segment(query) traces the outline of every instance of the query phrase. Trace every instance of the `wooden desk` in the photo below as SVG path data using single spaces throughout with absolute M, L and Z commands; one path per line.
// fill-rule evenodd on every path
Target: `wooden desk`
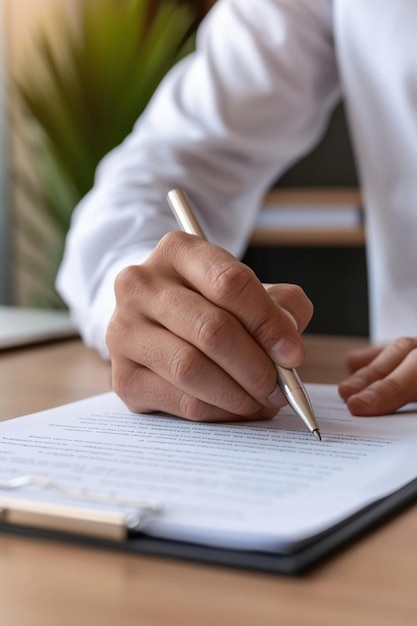
M 414 507 L 302 578 L 293 579 L 166 560 L 126 555 L 75 546 L 0 536 L 0 626 L 137 626 L 277 626 L 353 626 L 415 626 L 417 622 L 416 566 L 417 560 L 417 507 Z M 86 350 L 78 340 L 0 353 L 1 418 L 4 419 L 108 390 L 110 368 L 94 352 Z M 349 346 L 360 345 L 364 341 L 312 336 L 306 340 L 308 355 L 306 363 L 301 372 L 305 380 L 320 382 L 336 382 L 344 375 L 343 358 Z

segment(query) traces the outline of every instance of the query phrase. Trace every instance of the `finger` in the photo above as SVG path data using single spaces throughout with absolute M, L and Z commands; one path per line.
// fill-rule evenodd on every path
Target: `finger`
M 381 353 L 385 346 L 369 346 L 365 348 L 360 348 L 349 352 L 346 358 L 346 364 L 349 372 L 353 373 L 359 369 L 368 365 Z
M 271 419 L 276 413 L 276 410 L 258 406 L 253 412 L 244 416 L 229 412 L 219 407 L 203 401 L 169 383 L 150 370 L 124 358 L 112 364 L 112 388 L 124 401 L 130 410 L 137 413 L 162 412 L 195 421 L 214 422 Z
M 264 287 L 275 304 L 288 314 L 296 329 L 301 333 L 304 331 L 310 321 L 313 314 L 314 308 L 312 303 L 299 285 L 280 283 L 278 284 L 264 284 Z
M 409 353 L 412 350 L 417 347 L 417 338 L 410 338 L 404 337 L 396 340 L 389 344 L 381 351 L 381 350 L 370 364 L 357 370 L 353 375 L 339 385 L 339 392 L 342 398 L 346 400 L 351 396 L 363 390 L 376 381 L 384 379 L 399 366 Z
M 108 341 L 110 351 L 113 355 L 120 354 L 151 369 L 173 384 L 203 400 L 214 403 L 213 395 L 219 395 L 218 406 L 227 401 L 226 410 L 243 414 L 253 411 L 253 402 L 277 408 L 284 406 L 284 399 L 277 383 L 276 369 L 264 351 L 234 316 L 209 302 L 199 294 L 180 284 L 160 279 L 152 284 L 143 267 L 133 267 L 118 277 L 116 288 L 119 305 L 109 326 Z M 128 341 L 121 341 L 122 335 L 128 335 Z M 133 313 L 140 302 L 140 311 Z M 128 330 L 120 331 L 120 327 Z
M 252 270 L 221 248 L 214 246 L 199 238 L 182 233 L 176 232 L 165 236 L 159 243 L 159 254 L 164 255 L 164 250 L 169 247 L 168 259 L 173 269 L 188 282 L 190 286 L 214 304 L 235 316 L 270 356 L 275 361 L 286 367 L 295 367 L 302 363 L 304 355 L 303 345 L 297 331 L 286 314 L 275 305 Z
M 347 401 L 348 408 L 353 415 L 362 416 L 368 416 L 389 414 L 393 413 L 406 404 L 417 400 L 417 349 L 413 349 L 407 355 L 403 361 L 386 377 L 371 384 L 364 390 L 349 397 Z
M 133 266 L 120 273 L 115 285 L 117 306 L 107 332 L 107 342 L 114 364 L 124 358 L 150 369 L 183 392 L 203 401 L 219 407 L 231 414 L 243 417 L 252 416 L 261 410 L 261 404 L 272 410 L 274 415 L 286 402 L 277 384 L 276 369 L 261 347 L 240 327 L 240 323 L 224 311 L 219 310 L 196 293 L 176 283 L 173 290 L 171 281 L 159 280 L 156 289 L 152 278 L 143 266 Z M 202 344 L 205 335 L 210 336 L 210 332 L 201 332 L 201 320 L 210 320 L 207 326 L 211 327 L 210 316 L 213 312 L 213 319 L 226 318 L 220 325 L 221 332 L 214 332 L 215 344 L 208 352 L 212 352 L 213 360 L 187 340 L 192 335 L 198 321 L 197 336 Z M 223 367 L 223 359 L 229 359 L 238 375 L 232 376 Z M 249 374 L 249 391 L 245 388 L 246 378 Z M 167 407 L 172 412 L 179 413 L 175 407 Z M 239 330 L 242 337 L 235 335 Z
M 253 397 L 220 367 L 194 346 L 163 328 L 148 323 L 145 331 L 140 339 L 140 344 L 136 345 L 134 340 L 124 347 L 123 356 L 152 370 L 160 377 L 183 392 L 193 396 L 202 401 L 221 408 L 229 413 L 243 416 L 252 415 L 261 409 L 262 404 Z M 275 411 L 284 404 L 284 400 L 280 392 L 278 401 L 270 402 L 263 398 L 264 403 L 271 408 L 275 405 Z M 276 378 L 272 382 L 269 392 L 276 387 Z
M 276 370 L 265 352 L 234 316 L 210 303 L 194 292 L 186 289 L 172 291 L 168 288 L 163 291 L 163 299 L 153 299 L 153 309 L 148 315 L 155 314 L 159 324 L 169 331 L 165 337 L 165 343 L 169 342 L 169 352 L 155 364 L 146 363 L 155 371 L 159 370 L 161 362 L 170 363 L 170 371 L 161 374 L 173 383 L 184 385 L 183 381 L 187 378 L 190 384 L 182 389 L 195 393 L 199 398 L 206 399 L 203 394 L 215 390 L 226 397 L 234 398 L 238 389 L 241 404 L 243 392 L 265 406 L 271 405 L 282 406 L 282 395 L 278 388 Z M 181 308 L 174 306 L 176 298 L 181 298 Z M 152 341 L 152 335 L 148 333 L 147 341 Z M 210 391 L 207 384 L 210 380 Z

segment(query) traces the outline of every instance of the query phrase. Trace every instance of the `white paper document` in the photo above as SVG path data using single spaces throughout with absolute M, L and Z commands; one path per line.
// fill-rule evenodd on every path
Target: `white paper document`
M 112 392 L 58 408 L 0 423 L 0 482 L 5 488 L 12 479 L 31 476 L 50 480 L 68 490 L 66 494 L 47 487 L 32 485 L 0 489 L 0 503 L 27 500 L 67 505 L 69 491 L 79 507 L 119 509 L 127 515 L 132 513 L 133 502 L 142 501 L 161 504 L 161 510 L 149 519 L 143 531 L 152 536 L 236 549 L 284 552 L 337 524 L 368 505 L 394 492 L 417 477 L 417 406 L 410 406 L 395 415 L 373 418 L 351 417 L 333 385 L 307 385 L 323 438 L 320 443 L 306 429 L 288 406 L 271 421 L 225 424 L 194 423 L 164 415 L 141 415 L 130 413 L 120 399 Z M 106 504 L 112 498 L 118 499 L 119 504 Z M 84 497 L 76 500 L 80 490 Z

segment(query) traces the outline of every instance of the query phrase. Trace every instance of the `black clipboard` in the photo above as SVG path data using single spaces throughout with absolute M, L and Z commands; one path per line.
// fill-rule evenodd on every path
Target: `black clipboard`
M 175 559 L 209 565 L 249 570 L 266 573 L 296 576 L 306 573 L 396 515 L 403 510 L 417 501 L 417 478 L 394 493 L 375 502 L 327 531 L 304 542 L 288 553 L 274 553 L 226 549 L 150 537 L 139 532 L 128 534 L 125 539 L 119 541 L 85 533 L 74 533 L 69 530 L 59 531 L 17 523 L 2 522 L 2 512 L 0 508 L 0 532 L 31 538 L 59 541 L 97 548 L 114 550 L 141 555 Z

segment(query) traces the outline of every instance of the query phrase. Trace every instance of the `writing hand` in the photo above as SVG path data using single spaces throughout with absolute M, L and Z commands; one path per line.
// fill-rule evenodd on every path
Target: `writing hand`
M 402 337 L 390 343 L 384 347 L 372 347 L 352 352 L 348 357 L 348 367 L 353 374 L 339 385 L 339 393 L 346 402 L 351 414 L 361 416 L 371 416 L 392 413 L 409 402 L 417 401 L 417 338 Z
M 107 332 L 107 340 L 112 362 L 112 387 L 132 411 L 140 412 L 163 411 L 194 420 L 211 421 L 271 418 L 286 402 L 277 384 L 277 374 L 272 359 L 286 367 L 298 367 L 304 359 L 304 350 L 300 335 L 310 319 L 313 307 L 301 289 L 293 285 L 274 285 L 264 288 L 251 270 L 227 252 L 198 237 L 175 231 L 165 236 L 145 263 L 127 268 L 120 273 L 116 281 L 116 308 Z

